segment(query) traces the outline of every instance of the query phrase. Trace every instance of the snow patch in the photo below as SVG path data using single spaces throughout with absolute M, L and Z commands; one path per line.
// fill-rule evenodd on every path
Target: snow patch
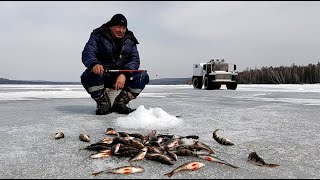
M 140 105 L 135 111 L 131 113 L 124 117 L 118 117 L 116 120 L 117 125 L 118 125 L 124 128 L 133 129 L 137 129 L 141 128 L 148 129 L 161 129 L 168 128 L 180 125 L 183 123 L 183 120 L 178 118 L 175 116 L 169 114 L 162 109 L 158 107 L 146 109 L 143 105 Z

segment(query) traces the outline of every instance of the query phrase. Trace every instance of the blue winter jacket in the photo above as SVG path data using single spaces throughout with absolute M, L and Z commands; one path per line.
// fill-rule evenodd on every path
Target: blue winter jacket
M 110 33 L 110 28 L 107 22 L 100 27 L 94 30 L 91 34 L 89 39 L 84 48 L 82 52 L 82 62 L 88 69 L 92 69 L 94 65 L 99 64 L 103 65 L 107 69 L 116 69 L 135 70 L 139 69 L 140 65 L 140 60 L 138 51 L 136 45 L 139 44 L 133 33 L 127 29 L 126 33 L 122 41 L 122 48 L 120 52 L 120 56 L 116 55 L 115 48 L 116 50 L 116 46 L 112 39 Z

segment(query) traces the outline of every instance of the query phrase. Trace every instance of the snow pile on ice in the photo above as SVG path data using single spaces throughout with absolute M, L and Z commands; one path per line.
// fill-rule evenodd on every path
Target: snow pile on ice
M 180 125 L 183 123 L 183 120 L 178 118 L 175 116 L 169 114 L 162 109 L 158 107 L 146 109 L 143 105 L 140 105 L 135 111 L 123 117 L 118 117 L 116 120 L 117 125 L 118 125 L 124 128 L 139 129 L 139 128 L 150 129 L 161 129 L 168 128 Z

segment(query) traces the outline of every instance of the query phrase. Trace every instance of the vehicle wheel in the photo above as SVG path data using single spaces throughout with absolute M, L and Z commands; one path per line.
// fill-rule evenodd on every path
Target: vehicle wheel
M 214 83 L 213 88 L 214 89 L 220 89 L 221 88 L 221 84 Z
M 203 85 L 202 78 L 203 77 L 192 77 L 192 81 L 193 87 L 197 89 L 201 89 Z
M 237 88 L 237 83 L 235 82 L 231 83 L 227 83 L 226 85 L 227 89 L 234 90 Z
M 213 89 L 213 85 L 212 78 L 208 77 L 205 77 L 204 80 L 204 86 L 206 90 L 212 90 Z

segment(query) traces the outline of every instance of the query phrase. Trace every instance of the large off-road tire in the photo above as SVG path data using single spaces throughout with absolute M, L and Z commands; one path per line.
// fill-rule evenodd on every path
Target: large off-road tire
M 206 76 L 204 79 L 204 87 L 206 90 L 210 90 L 214 89 L 214 86 L 212 85 L 214 85 L 212 81 L 212 78 L 210 76 Z
M 197 89 L 201 89 L 203 85 L 203 83 L 202 76 L 193 76 L 192 79 L 192 83 L 194 88 Z
M 221 88 L 221 84 L 215 83 L 213 85 L 213 89 L 220 89 Z
M 226 85 L 227 89 L 234 90 L 236 90 L 237 86 L 237 82 L 230 82 L 232 83 L 227 83 Z

